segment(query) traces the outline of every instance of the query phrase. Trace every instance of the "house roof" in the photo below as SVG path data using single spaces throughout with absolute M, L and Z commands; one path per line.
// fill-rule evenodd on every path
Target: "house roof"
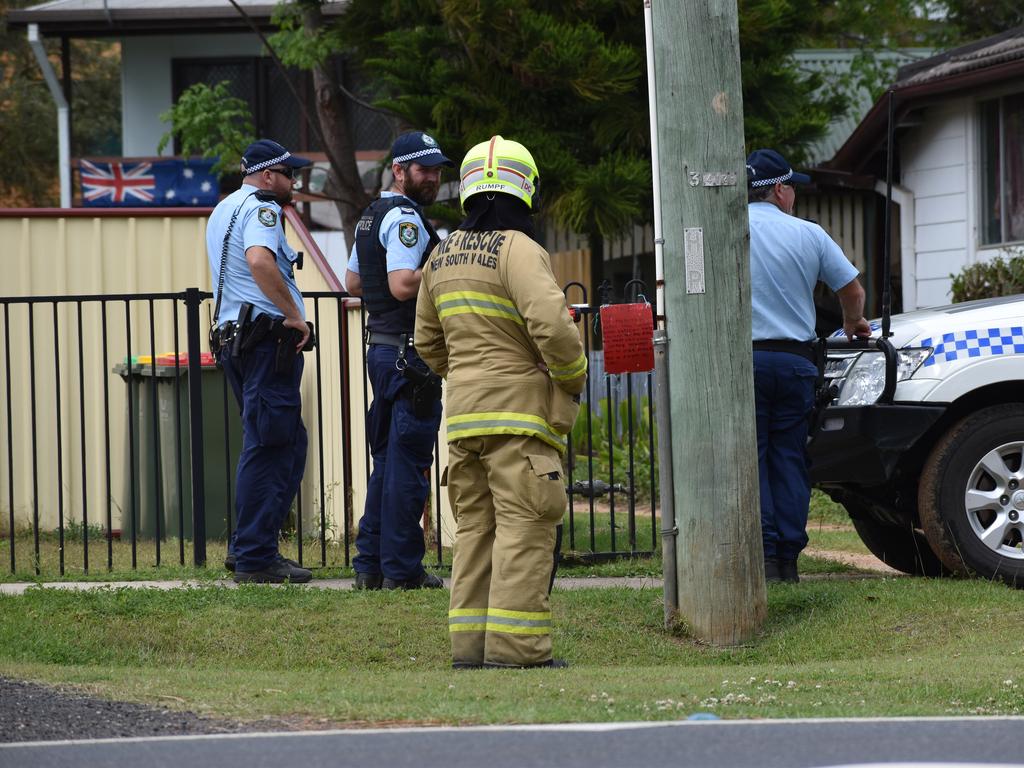
M 249 24 L 229 0 L 52 0 L 27 8 L 7 11 L 8 27 L 20 28 L 37 23 L 42 34 L 48 36 L 87 37 L 120 36 L 131 34 L 165 34 L 183 31 L 200 32 L 250 31 Z M 261 26 L 268 26 L 276 3 L 272 0 L 235 0 L 248 17 Z M 327 0 L 323 10 L 326 15 L 336 15 L 344 9 L 348 0 Z
M 962 93 L 1024 77 L 1024 25 L 997 35 L 957 48 L 900 68 L 891 89 L 896 125 L 912 109 L 928 99 Z M 889 92 L 878 99 L 862 121 L 825 167 L 853 173 L 864 173 L 884 149 L 888 125 Z
M 809 145 L 807 149 L 807 162 L 813 166 L 829 160 L 849 137 L 875 102 L 867 88 L 857 88 L 849 92 L 852 102 L 847 113 L 831 121 L 824 135 Z M 863 53 L 858 49 L 824 49 L 817 48 L 796 50 L 792 57 L 799 71 L 806 73 L 819 73 L 829 83 L 849 77 L 855 60 Z M 875 54 L 875 61 L 903 65 L 930 57 L 935 51 L 929 48 L 907 48 L 898 50 L 879 52 Z

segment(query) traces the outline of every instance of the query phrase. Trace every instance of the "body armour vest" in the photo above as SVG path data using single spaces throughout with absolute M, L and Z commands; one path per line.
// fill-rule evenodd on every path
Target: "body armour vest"
M 387 256 L 385 247 L 381 244 L 379 234 L 382 220 L 389 211 L 398 206 L 409 207 L 416 211 L 429 238 L 420 265 L 424 263 L 428 254 L 439 241 L 439 236 L 424 216 L 420 207 L 409 198 L 399 195 L 374 200 L 365 210 L 356 227 L 356 245 L 363 292 L 362 299 L 369 315 L 367 325 L 368 329 L 384 333 L 412 333 L 415 323 L 416 297 L 400 302 L 390 292 L 388 281 Z

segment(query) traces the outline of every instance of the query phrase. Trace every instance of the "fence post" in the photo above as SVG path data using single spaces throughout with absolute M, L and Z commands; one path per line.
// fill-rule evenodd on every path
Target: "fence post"
M 190 447 L 193 544 L 194 565 L 202 568 L 206 563 L 205 493 L 202 400 L 202 382 L 199 310 L 202 300 L 199 288 L 187 288 L 185 293 L 187 349 L 188 359 L 188 383 Z

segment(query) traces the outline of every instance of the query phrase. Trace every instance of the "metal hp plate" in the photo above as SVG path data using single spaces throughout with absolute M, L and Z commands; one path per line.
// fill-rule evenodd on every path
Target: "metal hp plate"
M 686 294 L 705 294 L 705 276 L 704 253 L 703 232 L 702 228 L 684 228 L 684 250 L 686 277 Z

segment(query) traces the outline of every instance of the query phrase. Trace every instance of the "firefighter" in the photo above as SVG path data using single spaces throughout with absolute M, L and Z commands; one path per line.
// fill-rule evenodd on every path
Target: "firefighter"
M 553 658 L 549 596 L 556 531 L 567 505 L 561 457 L 577 413 L 588 366 L 583 346 L 554 277 L 547 252 L 537 242 L 531 218 L 539 175 L 532 155 L 522 144 L 496 136 L 468 151 L 460 170 L 460 199 L 467 218 L 432 251 L 425 265 L 417 303 L 415 343 L 421 358 L 447 381 L 448 492 L 456 523 L 449 620 L 454 667 L 562 667 L 566 662 Z

